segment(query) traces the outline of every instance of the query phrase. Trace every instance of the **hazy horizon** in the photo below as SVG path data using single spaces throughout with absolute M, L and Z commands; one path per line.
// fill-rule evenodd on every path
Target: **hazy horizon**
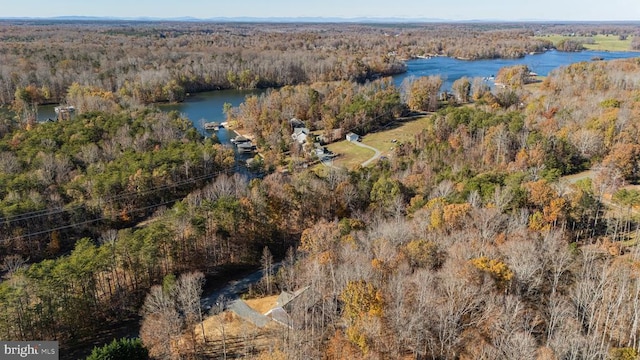
M 119 0 L 87 2 L 76 0 L 49 1 L 33 0 L 26 3 L 13 3 L 4 5 L 0 18 L 44 18 L 67 17 L 140 18 L 152 18 L 161 19 L 184 18 L 206 19 L 213 18 L 324 18 L 347 19 L 367 18 L 428 19 L 450 21 L 640 21 L 640 3 L 636 0 L 610 0 L 606 2 L 591 0 L 572 0 L 560 2 L 552 0 L 540 0 L 533 6 L 505 0 L 489 0 L 482 2 L 467 0 L 460 0 L 453 5 L 440 2 L 428 2 L 412 0 L 397 0 L 392 3 L 380 0 L 363 0 L 349 1 L 327 0 L 322 3 L 305 3 L 289 0 L 273 0 L 269 1 L 253 0 L 238 1 L 222 5 L 202 0 L 185 0 L 178 4 L 165 0 L 142 0 L 134 2 Z

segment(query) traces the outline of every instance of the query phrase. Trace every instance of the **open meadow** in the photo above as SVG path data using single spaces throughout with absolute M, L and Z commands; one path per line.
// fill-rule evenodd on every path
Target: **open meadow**
M 605 51 L 632 51 L 631 43 L 632 44 L 633 37 L 629 36 L 622 40 L 619 36 L 611 35 L 604 35 L 600 34 L 592 36 L 568 36 L 557 34 L 549 35 L 537 37 L 539 39 L 552 41 L 556 45 L 562 40 L 572 40 L 582 42 L 584 47 L 588 50 Z
M 394 121 L 385 128 L 376 132 L 368 134 L 360 139 L 363 144 L 368 145 L 381 151 L 382 156 L 389 156 L 393 151 L 397 144 L 407 142 L 413 141 L 415 135 L 428 126 L 429 120 L 429 115 L 420 118 L 403 121 L 402 120 Z M 358 166 L 367 160 L 374 156 L 374 152 L 369 149 L 357 146 L 345 140 L 329 144 L 327 148 L 339 156 L 333 160 L 333 166 L 351 169 Z

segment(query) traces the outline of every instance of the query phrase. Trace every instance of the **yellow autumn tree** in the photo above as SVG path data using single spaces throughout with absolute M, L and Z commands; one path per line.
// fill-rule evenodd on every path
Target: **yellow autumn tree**
M 443 209 L 446 204 L 445 199 L 440 197 L 432 199 L 423 207 L 430 211 L 430 221 L 429 228 L 432 230 L 436 229 L 440 229 L 444 224 Z
M 360 348 L 363 353 L 367 353 L 370 347 L 371 341 L 366 334 L 367 324 L 374 318 L 378 318 L 383 315 L 384 305 L 384 299 L 381 291 L 377 289 L 374 285 L 363 280 L 349 281 L 341 294 L 340 298 L 344 304 L 343 317 L 347 320 L 348 326 L 346 333 L 347 337 L 352 343 Z
M 504 286 L 505 284 L 513 278 L 514 274 L 505 263 L 499 260 L 495 259 L 490 259 L 486 256 L 482 256 L 471 260 L 472 265 L 474 265 L 477 269 L 490 275 L 500 287 Z
M 557 193 L 546 180 L 542 179 L 537 181 L 525 183 L 524 186 L 527 189 L 529 202 L 536 206 L 541 208 L 545 206 L 551 202 L 555 198 L 557 198 Z
M 417 267 L 434 269 L 440 267 L 444 261 L 444 257 L 443 253 L 435 242 L 423 239 L 417 239 L 409 242 L 403 247 L 403 251 L 410 262 L 411 266 Z
M 521 88 L 527 83 L 531 81 L 530 76 L 530 72 L 529 68 L 525 65 L 515 65 L 517 66 L 504 67 L 499 70 L 496 76 L 496 84 L 501 84 L 508 88 L 516 89 Z
M 113 92 L 101 89 L 97 87 L 81 85 L 74 82 L 68 89 L 66 99 L 67 103 L 74 106 L 77 112 L 82 113 L 95 110 L 102 111 L 115 111 L 119 109 L 116 96 Z
M 560 220 L 564 218 L 566 211 L 567 203 L 564 198 L 555 198 L 550 201 L 548 205 L 543 208 L 544 219 L 547 223 L 552 224 L 556 224 Z
M 545 221 L 543 213 L 539 211 L 535 211 L 529 218 L 529 222 L 528 226 L 530 230 L 537 231 L 547 231 L 551 228 L 550 224 Z
M 461 204 L 451 204 L 444 206 L 443 211 L 443 220 L 445 224 L 448 228 L 457 228 L 463 225 L 463 221 L 468 214 L 470 213 L 471 209 L 471 204 L 467 203 Z

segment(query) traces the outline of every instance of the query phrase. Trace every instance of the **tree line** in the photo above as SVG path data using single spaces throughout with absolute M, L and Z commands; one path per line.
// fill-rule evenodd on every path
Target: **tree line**
M 39 95 L 31 100 L 37 103 L 56 103 L 64 101 L 68 88 L 75 82 L 128 96 L 143 103 L 183 100 L 187 93 L 208 90 L 239 88 L 263 88 L 326 81 L 362 81 L 405 71 L 404 60 L 419 56 L 447 56 L 465 59 L 500 58 L 515 58 L 555 47 L 550 41 L 533 37 L 546 29 L 544 25 L 526 24 L 419 24 L 387 25 L 346 24 L 338 26 L 323 24 L 241 24 L 140 22 L 134 23 L 10 21 L 0 23 L 2 30 L 0 56 L 3 66 L 0 73 L 0 104 L 10 104 L 31 86 L 39 90 Z M 612 32 L 628 34 L 634 30 L 622 25 L 614 28 L 595 25 L 587 29 L 597 33 Z

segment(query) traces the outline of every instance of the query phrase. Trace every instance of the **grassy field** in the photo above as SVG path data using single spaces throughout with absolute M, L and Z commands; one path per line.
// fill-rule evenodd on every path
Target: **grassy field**
M 417 119 L 403 122 L 395 122 L 385 130 L 369 134 L 362 138 L 362 142 L 381 151 L 383 156 L 385 156 L 391 153 L 397 143 L 409 142 L 414 140 L 414 136 L 428 126 L 429 122 L 429 116 L 425 116 Z
M 327 145 L 327 148 L 334 153 L 340 155 L 333 160 L 333 165 L 337 167 L 343 167 L 348 169 L 352 169 L 373 156 L 374 152 L 370 149 L 359 147 L 345 140 L 344 140 Z
M 540 36 L 537 38 L 549 40 L 556 44 L 563 39 L 579 40 L 584 42 L 584 47 L 589 50 L 608 51 L 631 51 L 631 43 L 632 37 L 630 36 L 625 40 L 620 40 L 618 36 L 612 35 L 607 36 L 605 35 L 597 35 L 590 37 L 570 37 L 559 35 Z M 590 44 L 587 42 L 594 42 Z
M 393 150 L 397 143 L 413 141 L 415 134 L 421 131 L 426 127 L 429 122 L 429 116 L 402 122 L 398 121 L 393 123 L 385 129 L 374 133 L 368 134 L 362 138 L 362 143 L 373 147 L 381 151 L 383 156 L 388 156 Z M 351 169 L 359 165 L 373 156 L 374 152 L 368 149 L 357 146 L 345 140 L 327 145 L 330 151 L 339 155 L 334 161 L 333 165 L 339 167 Z

